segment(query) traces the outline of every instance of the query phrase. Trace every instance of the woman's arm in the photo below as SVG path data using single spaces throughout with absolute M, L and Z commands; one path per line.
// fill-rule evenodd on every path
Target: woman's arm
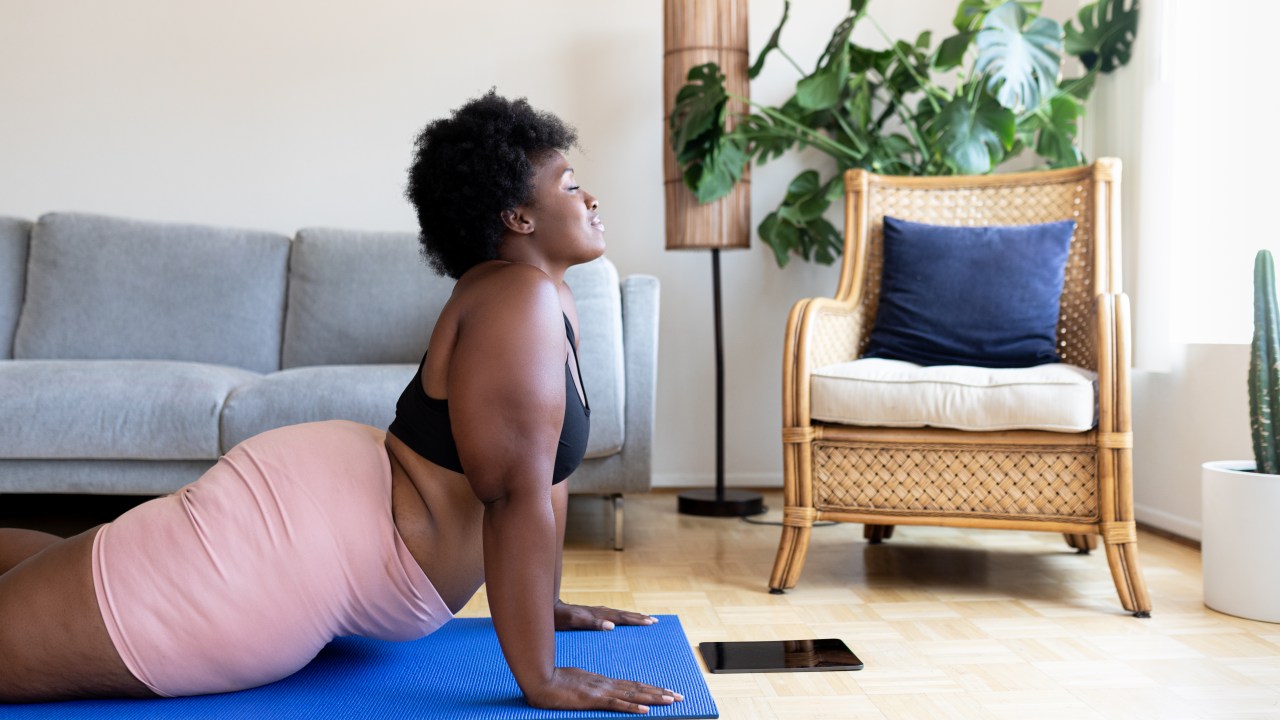
M 560 598 L 563 553 L 568 499 L 568 481 L 553 486 L 552 499 L 556 522 L 557 542 L 554 583 L 554 617 L 556 630 L 611 630 L 617 625 L 651 625 L 658 622 L 657 618 L 637 612 L 618 610 L 602 606 L 584 606 L 565 603 Z M 677 694 L 677 699 L 683 698 Z
M 610 679 L 575 669 L 554 667 L 554 609 L 557 557 L 560 550 L 551 494 L 551 480 L 564 411 L 564 327 L 555 287 L 547 276 L 530 266 L 513 265 L 496 274 L 487 285 L 493 291 L 465 311 L 451 358 L 448 379 L 451 424 L 466 477 L 485 508 L 483 526 L 485 577 L 490 609 L 504 655 L 529 704 L 544 708 L 587 709 L 646 712 L 646 705 L 672 703 L 675 694 L 643 683 Z

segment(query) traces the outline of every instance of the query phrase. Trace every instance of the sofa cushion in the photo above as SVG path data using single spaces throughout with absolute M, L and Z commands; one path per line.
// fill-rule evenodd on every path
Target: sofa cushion
M 26 294 L 14 344 L 14 357 L 30 359 L 156 359 L 204 362 L 266 372 L 279 368 L 289 239 L 272 233 L 130 220 L 83 214 L 49 214 L 40 218 L 32 232 Z
M 24 298 L 29 239 L 31 223 L 17 218 L 0 217 L 0 358 L 11 358 L 13 354 L 13 341 L 19 315 Z
M 235 389 L 226 403 L 221 422 L 221 450 L 225 452 L 243 440 L 270 429 L 292 424 L 333 419 L 345 419 L 385 429 L 393 419 L 396 401 L 417 370 L 417 363 L 400 365 L 324 366 L 293 368 L 260 377 Z
M 579 317 L 580 340 L 580 362 L 584 387 L 591 410 L 591 423 L 586 458 L 594 458 L 614 454 L 621 450 L 624 438 L 625 382 L 620 282 L 615 266 L 604 257 L 591 262 L 569 268 L 565 278 L 574 295 Z
M 257 376 L 253 373 L 229 366 L 167 361 L 55 360 L 12 360 L 0 364 L 0 459 L 120 459 L 185 460 L 216 459 L 219 455 L 219 418 L 225 400 L 232 388 Z
M 420 257 L 417 237 L 412 233 L 370 232 L 317 229 L 299 230 L 291 251 L 288 295 L 281 368 L 317 365 L 409 363 L 418 364 L 425 349 L 436 320 L 453 287 L 454 280 L 436 275 Z
M 52 492 L 61 493 L 137 495 L 161 495 L 170 493 L 197 479 L 215 463 L 213 459 L 191 460 L 65 460 L 6 460 L 2 462 L 0 476 L 0 493 Z
M 1096 415 L 1096 372 L 1060 363 L 1024 368 L 996 369 L 954 365 L 924 367 L 898 360 L 870 358 L 818 368 L 811 374 L 811 415 L 814 420 L 861 426 L 902 427 L 935 427 L 974 431 L 992 431 L 1022 429 L 1080 433 L 1094 427 Z

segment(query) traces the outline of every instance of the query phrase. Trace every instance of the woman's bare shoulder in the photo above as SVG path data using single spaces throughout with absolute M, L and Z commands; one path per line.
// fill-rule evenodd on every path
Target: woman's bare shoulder
M 495 263 L 474 274 L 463 275 L 451 301 L 457 305 L 459 324 L 477 333 L 487 329 L 502 333 L 513 327 L 545 324 L 553 320 L 558 323 L 560 316 L 559 291 L 554 281 L 538 268 L 520 263 Z

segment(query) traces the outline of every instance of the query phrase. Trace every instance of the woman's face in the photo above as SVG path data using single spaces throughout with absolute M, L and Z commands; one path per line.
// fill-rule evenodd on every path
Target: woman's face
M 605 249 L 604 233 L 605 227 L 599 216 L 597 198 L 578 185 L 572 168 L 566 158 L 558 151 L 551 151 L 535 160 L 534 190 L 531 199 L 522 210 L 534 221 L 531 237 L 535 244 L 549 259 L 566 261 L 570 264 L 586 262 L 602 255 Z

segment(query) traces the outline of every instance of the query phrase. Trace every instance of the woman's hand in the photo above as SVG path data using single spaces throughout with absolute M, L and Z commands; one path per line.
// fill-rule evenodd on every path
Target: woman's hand
M 657 623 L 658 619 L 644 614 L 628 611 L 623 611 L 601 606 L 585 606 L 568 604 L 557 599 L 554 609 L 554 620 L 555 630 L 611 630 L 618 625 L 651 625 Z
M 673 691 L 634 681 L 614 679 L 575 668 L 555 668 L 551 680 L 534 694 L 525 693 L 528 703 L 537 708 L 566 710 L 581 709 L 604 710 L 642 714 L 647 713 L 650 705 L 668 705 L 683 699 L 682 695 Z

